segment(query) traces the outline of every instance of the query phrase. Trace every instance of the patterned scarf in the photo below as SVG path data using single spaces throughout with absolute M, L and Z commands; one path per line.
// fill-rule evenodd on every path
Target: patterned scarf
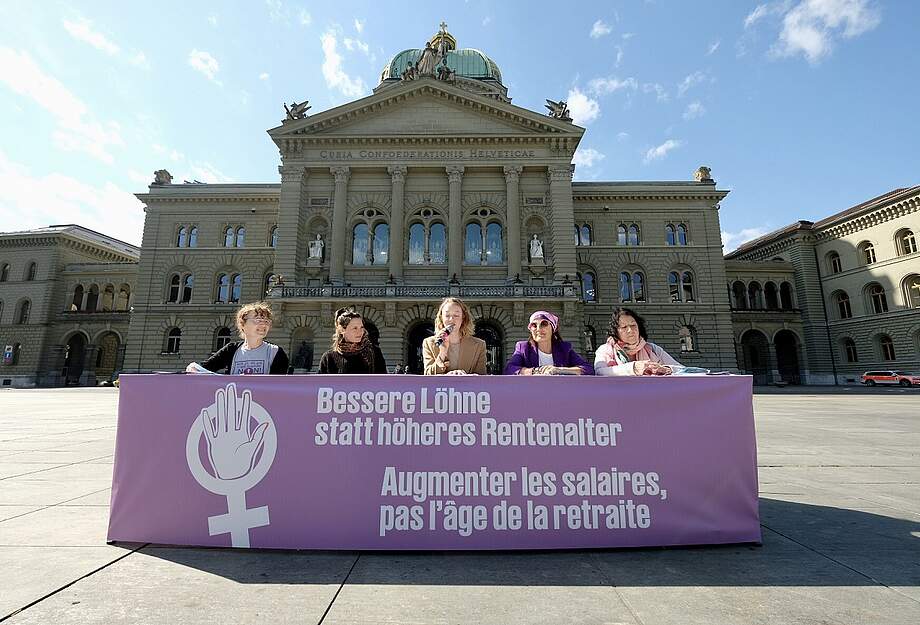
M 343 339 L 337 342 L 336 346 L 332 353 L 340 372 L 345 372 L 346 366 L 346 362 L 345 355 L 359 353 L 367 366 L 370 373 L 374 372 L 375 368 L 375 358 L 373 346 L 366 331 L 360 342 L 354 343 L 348 342 Z
M 607 362 L 608 366 L 642 360 L 649 360 L 658 362 L 659 360 L 653 351 L 649 348 L 647 343 L 644 339 L 640 337 L 639 342 L 634 345 L 629 346 L 621 341 L 617 341 L 612 337 L 607 338 L 607 344 L 611 346 L 615 358 L 615 362 Z

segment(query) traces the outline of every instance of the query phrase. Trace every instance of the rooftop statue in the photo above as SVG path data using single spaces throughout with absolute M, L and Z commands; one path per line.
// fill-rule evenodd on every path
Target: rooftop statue
M 711 170 L 709 167 L 701 166 L 696 171 L 694 175 L 696 182 L 712 182 L 713 180 L 711 176 Z
M 549 110 L 548 116 L 564 121 L 572 121 L 566 101 L 555 101 L 547 99 L 545 107 Z
M 285 121 L 304 119 L 307 116 L 306 111 L 310 109 L 309 101 L 307 99 L 301 103 L 293 102 L 289 107 L 286 103 L 284 106 L 286 113 Z
M 153 183 L 155 185 L 166 185 L 171 184 L 173 177 L 167 170 L 161 169 L 154 172 L 155 177 Z

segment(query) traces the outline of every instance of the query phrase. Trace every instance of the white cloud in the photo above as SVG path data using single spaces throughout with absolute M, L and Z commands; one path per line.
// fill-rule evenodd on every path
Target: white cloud
M 880 12 L 866 0 L 804 0 L 784 15 L 782 28 L 778 40 L 770 50 L 773 56 L 786 57 L 802 54 L 812 63 L 816 63 L 832 51 L 835 38 L 840 36 L 846 39 L 855 37 L 875 28 L 881 21 Z
M 174 162 L 179 162 L 185 159 L 185 155 L 177 150 L 169 148 L 160 144 L 153 144 L 151 147 L 156 154 L 168 158 Z
M 630 137 L 629 133 L 623 132 L 619 132 L 616 137 L 618 141 L 622 143 L 623 142 L 627 141 Z
M 597 95 L 603 95 L 613 93 L 620 90 L 629 90 L 634 91 L 638 89 L 638 83 L 635 78 L 630 77 L 622 80 L 614 77 L 608 77 L 606 78 L 596 78 L 591 80 L 588 84 L 589 91 Z
M 590 37 L 596 39 L 607 35 L 612 32 L 612 28 L 602 20 L 598 19 L 593 25 L 590 33 Z
M 700 101 L 692 101 L 687 107 L 682 117 L 686 120 L 694 119 L 700 117 L 705 114 L 706 110 Z
M 347 37 L 343 39 L 343 43 L 348 51 L 353 51 L 357 49 L 364 53 L 366 55 L 371 56 L 369 45 L 365 42 L 358 39 L 353 39 Z
M 755 239 L 768 233 L 769 229 L 765 227 L 755 227 L 751 228 L 746 228 L 736 232 L 721 231 L 721 236 L 725 254 L 732 251 L 745 242 Z
M 220 68 L 217 60 L 207 52 L 194 49 L 189 53 L 188 62 L 190 66 L 204 75 L 210 80 L 216 84 L 221 85 L 222 83 L 216 79 L 216 75 Z
M 270 20 L 274 22 L 281 21 L 285 21 L 287 17 L 287 11 L 280 0 L 265 0 L 265 3 L 268 10 Z
M 258 75 L 259 80 L 263 81 L 267 81 L 270 77 L 270 76 L 267 72 L 263 72 Z
M 646 164 L 651 162 L 651 161 L 663 159 L 671 151 L 682 146 L 684 141 L 672 139 L 668 139 L 663 144 L 649 149 L 645 154 L 644 161 Z
M 128 62 L 133 65 L 140 68 L 145 69 L 150 69 L 150 64 L 146 56 L 142 51 L 135 52 L 135 54 L 128 58 Z
M 624 41 L 627 40 L 631 39 L 636 36 L 636 34 L 631 32 L 627 32 L 622 34 L 621 37 Z
M 119 53 L 120 47 L 104 35 L 93 29 L 92 22 L 82 17 L 80 17 L 73 21 L 63 20 L 63 26 L 72 37 L 108 54 L 113 56 Z
M 492 17 L 491 16 L 487 16 L 483 18 L 482 22 L 482 26 L 486 27 L 487 26 L 491 23 L 492 19 Z
M 567 104 L 574 123 L 583 126 L 597 118 L 600 112 L 600 108 L 598 102 L 581 92 L 577 87 L 573 87 L 568 93 Z
M 218 24 L 218 19 L 217 15 L 213 15 L 208 16 L 207 20 L 210 26 L 216 28 Z
M 621 46 L 615 46 L 616 52 L 615 67 L 620 67 L 624 56 L 624 48 Z
M 645 83 L 642 87 L 643 93 L 650 93 L 654 92 L 656 95 L 656 100 L 659 102 L 665 102 L 669 101 L 669 95 L 663 86 L 657 83 Z
M 713 54 L 719 49 L 721 42 L 722 41 L 718 40 L 714 42 L 708 47 L 706 55 L 709 56 Z
M 696 71 L 685 77 L 678 87 L 678 97 L 682 97 L 687 91 L 693 87 L 706 81 L 707 77 L 705 73 L 701 71 Z
M 327 87 L 337 90 L 347 97 L 359 97 L 367 93 L 367 88 L 363 80 L 359 77 L 352 77 L 347 74 L 342 67 L 342 58 L 337 49 L 337 40 L 334 31 L 328 31 L 320 37 L 324 56 L 322 71 Z
M 218 183 L 231 183 L 236 181 L 222 172 L 208 162 L 195 162 L 189 164 L 190 172 L 188 179 L 196 180 L 201 182 L 213 184 Z
M 748 29 L 754 25 L 764 17 L 771 13 L 777 12 L 775 6 L 778 2 L 773 4 L 761 4 L 759 5 L 747 15 L 744 21 L 744 28 Z
M 354 27 L 358 34 L 362 34 L 363 33 L 366 21 L 358 20 L 360 19 L 355 18 L 354 21 Z
M 573 156 L 573 163 L 577 166 L 587 168 L 593 167 L 595 163 L 597 163 L 605 158 L 604 154 L 592 148 L 578 148 Z
M 299 21 L 301 25 L 306 26 L 310 25 L 312 22 L 312 17 L 310 13 L 304 9 L 301 9 L 299 13 Z
M 153 179 L 153 175 L 145 175 L 135 170 L 131 169 L 127 173 L 129 179 L 136 184 L 145 185 L 149 184 Z
M 133 195 L 110 182 L 97 186 L 60 173 L 37 175 L 30 172 L 26 166 L 12 161 L 0 149 L 0 187 L 5 191 L 0 196 L 0 221 L 6 230 L 30 229 L 61 223 L 75 223 L 134 244 L 139 244 L 143 226 L 143 205 Z M 147 181 L 152 181 L 152 172 Z
M 101 123 L 93 118 L 85 104 L 59 81 L 44 72 L 26 52 L 20 52 L 0 46 L 0 82 L 18 94 L 32 99 L 55 120 L 56 127 L 52 134 L 52 139 L 57 147 L 66 151 L 77 151 L 86 153 L 106 163 L 111 163 L 115 160 L 108 148 L 124 145 L 118 124 L 114 122 Z

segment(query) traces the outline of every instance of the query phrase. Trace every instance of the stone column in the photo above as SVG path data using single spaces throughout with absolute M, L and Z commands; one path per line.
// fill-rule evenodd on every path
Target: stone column
M 405 260 L 403 256 L 404 239 L 405 179 L 408 167 L 400 165 L 387 167 L 391 177 L 392 188 L 391 195 L 391 211 L 389 227 L 389 272 L 399 285 L 403 280 L 403 268 Z
M 547 173 L 550 189 L 553 243 L 552 254 L 552 260 L 555 282 L 560 283 L 568 276 L 569 280 L 575 280 L 577 270 L 575 248 L 572 233 L 574 229 L 574 212 L 571 183 L 573 172 L 572 165 L 550 166 Z
M 507 236 L 507 244 L 508 254 L 507 263 L 509 281 L 514 279 L 521 273 L 521 247 L 520 243 L 521 231 L 519 197 L 519 178 L 523 168 L 519 166 L 505 166 L 504 171 L 506 183 Z
M 462 211 L 461 199 L 462 185 L 462 178 L 464 171 L 464 167 L 455 165 L 446 167 L 449 183 L 448 249 L 448 279 L 452 279 L 455 275 L 457 280 L 462 280 L 463 242 Z
M 303 166 L 293 165 L 281 165 L 278 169 L 282 179 L 280 193 L 278 216 L 278 242 L 275 252 L 274 273 L 283 277 L 287 285 L 296 286 L 298 279 L 297 273 L 298 259 L 306 256 L 305 243 L 300 240 L 303 201 L 306 195 L 306 185 L 309 173 Z
M 330 253 L 330 280 L 333 284 L 340 285 L 344 283 L 344 267 L 347 218 L 347 187 L 350 176 L 350 167 L 344 166 L 330 168 L 335 180 L 334 202 L 333 206 L 332 241 Z

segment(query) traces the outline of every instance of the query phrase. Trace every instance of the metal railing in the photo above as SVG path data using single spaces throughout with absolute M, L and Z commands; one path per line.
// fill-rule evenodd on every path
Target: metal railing
M 326 285 L 322 286 L 277 286 L 270 289 L 268 294 L 270 298 L 338 299 L 373 298 L 435 298 L 451 296 L 470 298 L 533 298 L 556 297 L 577 297 L 577 288 L 573 285 L 532 286 L 518 285 L 395 285 L 373 286 L 341 286 Z

